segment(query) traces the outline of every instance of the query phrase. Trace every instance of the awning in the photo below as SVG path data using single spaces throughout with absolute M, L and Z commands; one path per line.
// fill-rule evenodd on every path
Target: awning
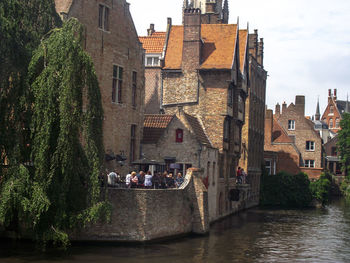
M 144 158 L 137 160 L 133 162 L 132 163 L 132 164 L 137 165 L 160 165 L 164 164 L 164 162 L 156 160 L 155 160 Z

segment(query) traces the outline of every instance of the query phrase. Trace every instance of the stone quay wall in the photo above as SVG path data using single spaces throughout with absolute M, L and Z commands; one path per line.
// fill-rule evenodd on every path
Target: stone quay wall
M 188 171 L 183 186 L 178 189 L 157 190 L 135 189 L 109 189 L 109 199 L 113 207 L 111 223 L 99 224 L 88 227 L 79 232 L 72 235 L 72 240 L 87 241 L 117 241 L 140 242 L 147 241 L 192 233 L 201 234 L 207 233 L 209 229 L 208 194 L 207 190 L 203 184 L 199 174 L 204 171 L 193 168 Z

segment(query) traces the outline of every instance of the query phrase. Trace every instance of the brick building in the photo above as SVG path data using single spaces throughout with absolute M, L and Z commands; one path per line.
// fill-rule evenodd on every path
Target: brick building
M 248 174 L 248 180 L 252 188 L 252 200 L 257 205 L 259 201 L 260 181 L 260 177 L 262 172 L 261 168 L 264 162 L 264 125 L 265 107 L 266 85 L 267 73 L 264 69 L 263 64 L 263 39 L 258 40 L 258 33 L 256 29 L 253 34 L 249 34 L 249 52 L 249 61 L 244 61 L 245 56 L 241 54 L 241 67 L 242 75 L 247 77 L 249 85 L 248 86 L 248 95 L 245 107 L 245 123 L 242 130 L 242 152 L 239 164 Z M 240 52 L 244 51 L 247 47 L 243 46 L 244 41 L 241 40 L 247 37 L 247 30 L 240 30 Z M 249 72 L 245 74 L 245 70 L 249 70 Z M 247 68 L 244 67 L 244 62 L 247 66 Z
M 203 169 L 202 180 L 208 191 L 208 201 L 210 221 L 216 220 L 218 214 L 216 201 L 217 199 L 218 169 L 217 165 L 218 161 L 218 149 L 214 148 L 205 132 L 203 125 L 199 119 L 184 112 L 180 107 L 177 113 L 173 115 L 145 114 L 144 131 L 142 143 L 143 154 L 149 160 L 155 160 L 160 163 L 164 161 L 164 165 L 157 165 L 156 171 L 162 171 L 166 170 L 174 173 L 181 172 L 184 176 L 188 168 L 195 167 Z
M 298 152 L 299 156 L 299 162 L 296 158 L 292 158 L 295 164 L 293 168 L 293 172 L 299 166 L 299 171 L 304 172 L 309 175 L 310 178 L 315 178 L 319 176 L 323 170 L 322 165 L 322 157 L 323 151 L 322 144 L 322 140 L 319 134 L 315 131 L 313 122 L 305 117 L 305 96 L 296 96 L 295 104 L 291 103 L 288 107 L 286 103 L 282 103 L 282 112 L 279 104 L 276 105 L 274 118 L 275 120 L 274 124 L 280 125 L 280 133 L 288 136 L 288 141 L 286 136 L 281 143 L 287 143 L 292 145 L 297 151 L 287 151 L 278 149 L 277 152 L 286 152 L 290 155 L 296 156 L 295 152 Z M 277 164 L 277 166 L 281 167 L 281 170 L 290 171 L 291 167 L 287 166 L 284 168 Z M 269 135 L 265 133 L 265 142 L 270 140 Z M 272 142 L 277 134 L 276 132 L 271 138 Z M 266 145 L 264 150 L 271 151 Z M 270 132 L 267 127 L 264 132 Z
M 325 168 L 335 175 L 342 175 L 341 169 L 342 167 L 340 160 L 340 156 L 338 150 L 337 151 L 338 136 L 335 136 L 335 137 L 331 139 L 324 145 L 325 153 Z
M 162 68 L 165 53 L 164 51 L 164 47 L 166 39 L 166 32 L 156 32 L 153 24 L 151 24 L 145 37 L 139 37 L 141 43 L 142 43 L 145 50 L 145 103 L 145 114 L 159 114 L 161 109 L 160 105 L 161 79 L 161 66 Z M 168 28 L 171 24 L 171 21 L 172 20 L 168 19 Z
M 110 169 L 117 167 L 122 173 L 126 173 L 130 168 L 132 161 L 140 155 L 140 143 L 143 127 L 144 101 L 144 69 L 143 60 L 144 52 L 137 35 L 129 9 L 129 4 L 124 0 L 101 0 L 97 1 L 85 0 L 55 0 L 56 10 L 63 20 L 73 17 L 77 18 L 85 27 L 85 35 L 84 48 L 92 57 L 99 82 L 104 113 L 103 132 L 103 140 L 106 153 L 106 167 Z M 121 161 L 126 158 L 125 166 L 121 166 Z
M 337 99 L 337 89 L 334 89 L 333 95 L 331 90 L 329 88 L 328 95 L 328 103 L 326 108 L 322 116 L 321 120 L 324 121 L 332 132 L 337 133 L 340 129 L 340 122 L 342 119 L 342 115 L 345 113 L 350 113 L 350 108 L 348 98 L 347 101 L 342 101 Z

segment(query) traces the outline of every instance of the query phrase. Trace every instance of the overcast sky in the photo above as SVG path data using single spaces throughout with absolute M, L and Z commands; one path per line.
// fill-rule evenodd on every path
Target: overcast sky
M 306 114 L 311 116 L 315 113 L 317 98 L 320 98 L 321 115 L 327 104 L 328 89 L 338 89 L 338 99 L 345 100 L 350 90 L 350 0 L 253 0 L 241 1 L 229 0 L 230 16 L 230 23 L 236 23 L 238 16 L 240 28 L 246 28 L 249 21 L 249 28 L 251 33 L 255 29 L 259 29 L 259 37 L 264 38 L 265 46 L 265 52 L 264 67 L 268 71 L 267 92 L 266 96 L 268 107 L 273 108 L 278 101 L 281 105 L 285 100 L 288 105 L 295 100 L 295 95 L 306 95 Z M 139 35 L 145 35 L 150 23 L 154 23 L 157 31 L 165 31 L 167 17 L 172 17 L 174 26 L 181 24 L 182 0 L 127 0 L 131 5 L 131 12 Z

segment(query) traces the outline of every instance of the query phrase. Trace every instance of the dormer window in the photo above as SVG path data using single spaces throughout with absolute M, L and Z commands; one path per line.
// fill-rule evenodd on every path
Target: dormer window
M 183 130 L 181 129 L 177 129 L 176 132 L 176 143 L 182 143 L 183 141 Z
M 160 66 L 160 61 L 159 56 L 146 56 L 146 65 L 144 66 Z

